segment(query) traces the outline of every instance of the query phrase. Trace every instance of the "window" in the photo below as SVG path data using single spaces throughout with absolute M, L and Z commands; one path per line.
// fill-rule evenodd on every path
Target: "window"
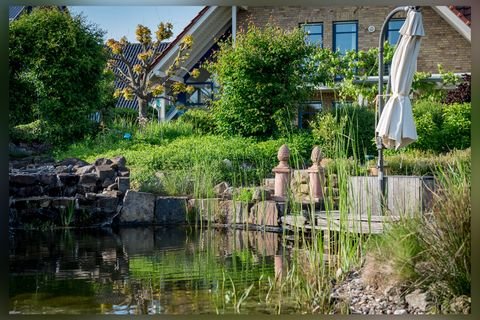
M 299 106 L 298 119 L 298 127 L 301 128 L 308 128 L 309 126 L 309 122 L 313 120 L 315 116 L 315 114 L 322 110 L 322 102 L 320 101 L 314 100 L 316 101 L 308 101 L 304 103 L 303 103 Z
M 196 90 L 191 94 L 186 94 L 186 106 L 192 106 L 205 105 L 209 101 L 213 100 L 214 91 L 214 87 L 212 82 L 191 82 L 185 84 L 192 85 Z
M 347 22 L 333 22 L 333 48 L 338 51 L 342 54 L 349 50 L 357 50 L 358 38 L 358 26 L 356 21 L 351 21 Z
M 306 34 L 306 42 L 323 48 L 323 23 L 307 23 L 302 25 L 302 27 Z
M 337 109 L 344 107 L 349 107 L 353 106 L 353 101 L 332 101 L 332 108 Z
M 386 36 L 386 38 L 391 46 L 396 45 L 400 35 L 399 32 L 405 20 L 406 19 L 393 19 L 388 22 L 388 26 Z

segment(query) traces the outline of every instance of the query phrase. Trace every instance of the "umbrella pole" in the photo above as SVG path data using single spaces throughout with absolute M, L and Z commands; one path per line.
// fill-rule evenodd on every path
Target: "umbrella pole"
M 377 98 L 378 104 L 378 115 L 377 119 L 380 119 L 383 109 L 384 104 L 383 95 L 383 88 L 384 60 L 384 45 L 386 32 L 388 24 L 392 17 L 399 12 L 403 11 L 407 11 L 412 7 L 405 6 L 394 8 L 389 14 L 388 14 L 382 26 L 379 39 L 379 51 L 378 56 L 379 60 L 378 69 L 379 80 L 378 81 L 378 94 Z M 377 168 L 378 170 L 378 182 L 380 193 L 379 202 L 380 200 L 380 209 L 382 214 L 384 213 L 386 208 L 385 201 L 385 188 L 384 169 L 383 146 L 382 139 L 375 130 L 375 138 L 378 154 Z

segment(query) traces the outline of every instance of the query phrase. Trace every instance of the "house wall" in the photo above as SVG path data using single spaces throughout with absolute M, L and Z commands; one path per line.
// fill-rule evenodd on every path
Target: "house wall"
M 237 18 L 237 24 L 239 32 L 246 29 L 249 21 L 258 26 L 265 26 L 269 21 L 286 29 L 298 28 L 300 23 L 311 22 L 323 22 L 324 29 L 323 40 L 325 48 L 332 48 L 333 21 L 339 21 L 358 20 L 358 49 L 363 50 L 378 46 L 378 41 L 381 27 L 387 15 L 395 7 L 391 6 L 380 6 L 318 7 L 301 7 L 297 6 L 283 7 L 262 7 L 250 6 L 245 10 L 239 10 Z M 426 34 L 422 41 L 417 67 L 418 71 L 438 73 L 437 65 L 441 63 L 446 71 L 459 72 L 471 72 L 471 44 L 464 38 L 429 6 L 423 6 L 424 29 Z M 375 26 L 375 31 L 371 33 L 366 29 L 371 25 Z M 397 13 L 394 18 L 405 17 L 405 13 Z

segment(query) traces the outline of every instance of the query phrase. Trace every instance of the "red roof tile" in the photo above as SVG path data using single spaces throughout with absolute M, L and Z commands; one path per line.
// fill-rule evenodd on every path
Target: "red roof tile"
M 449 9 L 453 12 L 454 12 L 456 16 L 458 16 L 463 22 L 469 26 L 471 25 L 471 7 L 469 6 L 449 6 Z

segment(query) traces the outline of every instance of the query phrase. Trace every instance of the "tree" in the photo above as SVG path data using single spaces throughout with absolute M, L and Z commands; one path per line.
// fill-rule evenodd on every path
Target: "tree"
M 137 56 L 137 61 L 126 58 L 125 50 L 129 43 L 126 37 L 122 37 L 119 41 L 113 39 L 109 39 L 106 44 L 109 50 L 110 54 L 109 66 L 114 70 L 118 77 L 118 80 L 124 84 L 124 90 L 116 89 L 115 96 L 123 96 L 126 100 L 137 99 L 139 108 L 139 122 L 144 124 L 147 120 L 147 110 L 148 104 L 154 97 L 159 96 L 168 90 L 175 96 L 179 93 L 184 92 L 193 92 L 194 88 L 172 79 L 176 72 L 181 68 L 181 64 L 189 57 L 189 52 L 193 43 L 193 39 L 191 35 L 185 36 L 180 43 L 178 53 L 173 63 L 168 69 L 164 77 L 152 76 L 151 72 L 157 59 L 161 54 L 159 47 L 162 41 L 169 39 L 172 35 L 172 24 L 160 22 L 155 33 L 156 40 L 152 40 L 151 30 L 147 27 L 139 24 L 136 30 L 136 39 L 142 45 L 142 50 Z M 199 71 L 195 69 L 191 73 L 192 77 L 198 76 Z
M 29 14 L 24 15 L 9 24 L 9 69 L 10 73 L 9 94 L 10 111 L 9 118 L 12 126 L 37 121 L 42 123 L 43 136 L 51 143 L 65 142 L 81 137 L 92 129 L 92 122 L 89 117 L 97 108 L 102 98 L 101 82 L 104 78 L 104 73 L 107 59 L 102 42 L 103 32 L 94 26 L 87 24 L 82 16 L 73 17 L 67 12 L 60 11 L 56 8 L 36 8 Z
M 215 56 L 215 61 L 208 66 L 209 70 L 214 76 L 220 86 L 219 99 L 213 102 L 212 112 L 218 129 L 223 134 L 239 134 L 245 136 L 261 136 L 289 130 L 292 125 L 298 104 L 306 98 L 310 92 L 311 86 L 304 85 L 310 81 L 306 76 L 306 60 L 313 48 L 305 43 L 303 31 L 296 29 L 289 32 L 270 25 L 262 30 L 250 24 L 247 32 L 238 32 L 234 47 L 230 42 L 221 43 L 220 47 Z

